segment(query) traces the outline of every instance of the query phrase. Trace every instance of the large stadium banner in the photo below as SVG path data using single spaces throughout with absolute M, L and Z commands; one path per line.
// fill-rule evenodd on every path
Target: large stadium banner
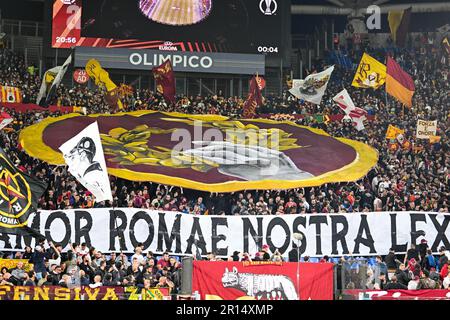
M 88 210 L 78 209 L 62 211 L 43 211 L 29 219 L 29 226 L 41 232 L 49 240 L 61 244 L 63 248 L 68 249 L 71 242 L 85 242 L 89 247 L 93 246 L 103 252 L 133 252 L 138 243 L 143 243 L 144 249 L 159 254 L 168 251 L 175 255 L 183 255 L 192 256 L 198 250 L 204 255 L 211 251 L 222 257 L 230 257 L 235 251 L 255 254 L 267 243 L 272 253 L 277 249 L 285 257 L 297 257 L 297 242 L 293 237 L 293 233 L 302 233 L 304 238 L 299 244 L 300 254 L 314 257 L 351 255 L 355 256 L 386 255 L 391 247 L 399 254 L 406 252 L 410 243 L 418 243 L 426 237 L 432 251 L 437 253 L 440 246 L 450 247 L 449 214 L 425 212 L 389 212 L 338 214 L 317 214 L 270 216 L 200 216 L 171 212 L 163 212 L 131 208 L 115 209 L 102 208 Z M 16 235 L 0 234 L 0 250 L 22 250 L 27 245 L 34 246 L 35 242 L 31 237 Z
M 107 287 L 105 286 L 94 288 L 87 286 L 66 288 L 58 286 L 45 286 L 41 287 L 23 286 L 6 286 L 0 286 L 0 300 L 81 300 L 167 300 L 170 296 L 170 290 L 167 288 L 149 288 L 149 289 L 133 287 Z
M 329 263 L 312 264 L 308 263 L 289 263 L 277 262 L 222 262 L 194 261 L 193 272 L 193 292 L 199 292 L 201 300 L 327 300 L 333 300 L 333 264 Z M 297 269 L 299 272 L 297 278 Z
M 20 142 L 28 154 L 54 165 L 64 165 L 64 160 L 58 148 L 66 141 L 94 122 L 98 121 L 109 174 L 133 181 L 149 181 L 213 192 L 231 192 L 248 189 L 284 189 L 317 186 L 327 183 L 356 181 L 362 178 L 378 161 L 378 151 L 363 143 L 343 138 L 333 138 L 322 130 L 301 126 L 289 121 L 280 122 L 266 119 L 259 119 L 235 121 L 223 116 L 213 115 L 190 115 L 175 113 L 161 113 L 153 111 L 138 111 L 113 115 L 102 115 L 82 116 L 76 113 L 55 118 L 48 118 L 21 131 Z

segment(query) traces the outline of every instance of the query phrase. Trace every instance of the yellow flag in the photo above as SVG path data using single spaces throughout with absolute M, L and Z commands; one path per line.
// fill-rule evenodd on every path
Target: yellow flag
M 362 88 L 372 88 L 377 89 L 385 83 L 386 79 L 386 66 L 375 59 L 368 54 L 364 53 L 361 60 L 352 83 L 352 86 Z
M 429 139 L 431 144 L 434 144 L 440 142 L 441 138 L 440 136 L 430 136 Z
M 89 74 L 90 78 L 94 80 L 96 85 L 100 87 L 104 87 L 107 92 L 106 98 L 107 102 L 110 106 L 114 107 L 118 106 L 119 110 L 123 110 L 123 105 L 119 98 L 118 88 L 116 84 L 111 80 L 108 72 L 102 68 L 99 62 L 95 59 L 90 59 L 86 64 L 85 70 Z
M 395 43 L 397 40 L 397 31 L 401 23 L 403 17 L 404 11 L 390 11 L 388 14 L 388 20 L 391 32 L 391 36 Z
M 396 139 L 399 134 L 404 134 L 405 131 L 396 127 L 392 125 L 389 125 L 389 126 L 386 133 L 386 139 Z

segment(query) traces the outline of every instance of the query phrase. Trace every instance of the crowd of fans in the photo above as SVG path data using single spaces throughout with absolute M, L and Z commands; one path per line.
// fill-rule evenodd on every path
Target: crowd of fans
M 143 253 L 144 245 L 138 244 L 131 258 L 120 252 L 114 252 L 107 256 L 93 247 L 89 248 L 85 243 L 72 243 L 68 251 L 63 253 L 61 245 L 43 240 L 33 249 L 27 246 L 24 253 L 16 252 L 14 259 L 21 259 L 14 268 L 10 269 L 3 267 L 0 271 L 0 285 L 39 286 L 58 286 L 69 288 L 80 286 L 87 286 L 94 288 L 101 286 L 116 286 L 146 288 L 168 288 L 174 295 L 180 285 L 180 273 L 181 265 L 177 258 L 173 257 L 166 253 L 159 257 L 154 256 L 152 252 Z M 32 270 L 25 271 L 25 263 L 21 260 L 28 260 L 33 266 Z
M 424 238 L 418 246 L 412 244 L 403 257 L 395 253 L 394 249 L 389 249 L 389 254 L 384 257 L 378 256 L 370 263 L 353 260 L 348 260 L 344 257 L 338 262 L 341 267 L 340 272 L 344 274 L 343 289 L 401 290 L 449 289 L 450 285 L 449 261 L 450 253 L 444 246 L 439 249 L 439 255 L 433 255 L 427 242 Z
M 333 136 L 359 140 L 372 146 L 379 151 L 379 162 L 366 177 L 356 182 L 328 184 L 319 187 L 284 190 L 249 190 L 231 193 L 209 193 L 147 182 L 136 182 L 110 177 L 114 203 L 95 202 L 93 195 L 79 184 L 63 166 L 55 167 L 31 157 L 22 151 L 18 143 L 18 134 L 21 129 L 58 113 L 32 111 L 20 113 L 10 109 L 5 110 L 14 118 L 14 122 L 0 133 L 0 145 L 20 169 L 46 181 L 49 186 L 39 203 L 40 208 L 49 210 L 116 206 L 180 211 L 187 214 L 250 215 L 278 215 L 300 213 L 342 213 L 380 211 L 424 211 L 449 212 L 449 179 L 450 175 L 449 138 L 449 59 L 440 59 L 445 54 L 436 40 L 434 45 L 395 50 L 364 48 L 367 52 L 382 62 L 386 54 L 392 54 L 401 65 L 415 80 L 416 90 L 411 109 L 403 108 L 399 102 L 385 94 L 384 90 L 358 89 L 351 87 L 354 71 L 336 66 L 321 106 L 294 99 L 286 90 L 282 97 L 266 96 L 264 105 L 256 111 L 261 114 L 277 114 L 276 118 L 283 119 L 285 114 L 303 115 L 294 121 L 300 124 L 321 128 Z M 158 261 L 150 252 L 144 255 L 138 247 L 131 261 L 118 253 L 108 256 L 91 248 L 87 249 L 80 244 L 73 244 L 69 253 L 62 253 L 61 248 L 50 243 L 47 251 L 42 244 L 33 249 L 29 248 L 20 257 L 34 262 L 34 272 L 23 272 L 20 268 L 1 271 L 0 284 L 14 283 L 11 278 L 24 284 L 68 284 L 72 267 L 77 266 L 78 278 L 86 284 L 148 285 L 147 279 L 151 279 L 151 285 L 165 285 L 176 288 L 179 262 L 167 255 Z M 176 104 L 166 103 L 162 97 L 148 89 L 137 90 L 123 101 L 127 111 L 145 109 L 201 114 L 218 114 L 240 118 L 245 97 L 224 97 L 220 92 L 213 96 L 179 96 Z M 395 276 L 387 277 L 386 270 L 377 275 L 373 270 L 373 278 L 380 288 L 398 283 L 409 287 L 412 280 L 421 283 L 423 277 L 434 280 L 437 287 L 448 288 L 449 277 L 441 272 L 439 280 L 432 278 L 433 272 L 446 269 L 447 263 L 440 258 L 438 267 L 426 266 L 428 254 L 418 255 L 395 265 Z M 16 86 L 21 89 L 24 103 L 35 103 L 41 79 L 29 69 L 20 56 L 6 49 L 0 49 L 0 85 Z M 359 132 L 347 121 L 325 123 L 310 115 L 321 114 L 334 115 L 342 112 L 332 101 L 332 97 L 345 86 L 356 105 L 366 110 L 376 118 L 365 123 L 365 129 Z M 100 89 L 92 90 L 80 84 L 70 88 L 61 85 L 52 104 L 87 107 L 89 113 L 108 112 L 109 108 Z M 420 140 L 415 137 L 417 119 L 438 121 L 437 135 L 441 137 L 440 142 L 432 144 L 427 140 Z M 236 253 L 231 259 L 290 259 L 276 254 L 267 253 L 267 249 L 254 255 Z M 402 141 L 384 139 L 389 123 L 406 130 Z M 356 65 L 363 51 L 355 49 L 347 53 Z M 323 70 L 328 62 L 320 60 L 310 72 Z M 386 257 L 383 263 L 392 268 Z M 208 259 L 216 259 L 211 252 Z

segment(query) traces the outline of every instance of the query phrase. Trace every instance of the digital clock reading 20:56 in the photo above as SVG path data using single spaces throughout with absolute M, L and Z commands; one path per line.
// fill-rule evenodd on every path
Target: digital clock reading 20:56
M 56 43 L 71 43 L 75 44 L 77 41 L 76 37 L 56 37 Z
M 271 47 L 263 46 L 259 46 L 258 48 L 258 52 L 261 53 L 278 53 L 279 51 L 278 47 Z

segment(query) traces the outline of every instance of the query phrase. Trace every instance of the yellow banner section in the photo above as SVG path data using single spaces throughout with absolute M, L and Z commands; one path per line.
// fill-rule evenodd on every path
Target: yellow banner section
M 106 287 L 90 288 L 89 286 L 68 288 L 53 286 L 34 287 L 28 286 L 0 286 L 0 300 L 168 300 L 170 297 L 170 292 L 169 288 L 156 288 L 142 289 L 135 287 L 129 287 L 125 288 L 121 287 Z
M 28 260 L 16 259 L 0 259 L 0 270 L 5 267 L 10 270 L 16 268 L 18 263 L 20 262 L 24 263 L 24 270 L 28 272 L 29 271 L 33 270 L 33 264 L 29 263 L 28 264 Z
M 352 83 L 352 86 L 360 88 L 370 88 L 377 89 L 381 86 L 386 83 L 386 66 L 375 59 L 368 54 L 364 53 L 361 60 Z

